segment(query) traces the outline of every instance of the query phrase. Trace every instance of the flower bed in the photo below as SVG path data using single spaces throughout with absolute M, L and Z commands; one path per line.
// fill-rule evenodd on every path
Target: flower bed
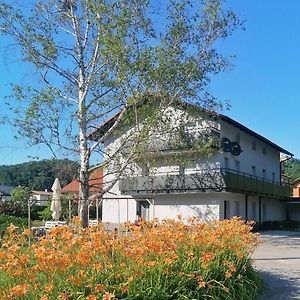
M 140 223 L 140 226 L 128 225 L 130 232 L 127 237 L 117 238 L 114 233 L 107 233 L 102 226 L 88 229 L 65 227 L 54 228 L 49 235 L 28 246 L 29 229 L 20 234 L 16 233 L 11 225 L 0 249 L 0 299 L 90 299 L 199 299 L 255 299 L 260 291 L 261 282 L 251 265 L 250 255 L 257 245 L 257 235 L 251 232 L 251 224 L 247 224 L 236 218 L 231 220 L 213 222 L 205 224 L 192 220 L 187 226 L 180 221 L 169 220 L 161 222 Z

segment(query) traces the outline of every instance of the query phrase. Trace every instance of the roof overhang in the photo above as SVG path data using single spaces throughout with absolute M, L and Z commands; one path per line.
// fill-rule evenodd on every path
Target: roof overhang
M 288 155 L 292 157 L 294 156 L 294 154 L 274 143 L 268 139 L 257 133 L 240 123 L 225 115 L 211 111 L 207 110 L 208 109 L 201 108 L 190 103 L 179 101 L 178 105 L 182 107 L 193 106 L 198 109 L 205 112 L 210 113 L 212 117 L 218 118 L 236 127 L 252 136 L 257 138 L 271 147 L 277 149 L 281 153 Z M 122 110 L 115 114 L 110 118 L 102 124 L 89 135 L 89 140 L 96 140 L 102 137 L 113 125 L 119 117 L 122 111 Z
M 248 134 L 253 136 L 267 144 L 273 148 L 277 149 L 280 152 L 290 156 L 294 156 L 292 153 L 274 143 L 268 139 L 257 133 L 245 126 L 229 117 L 225 115 L 221 114 L 219 114 L 220 119 L 227 122 L 232 125 L 248 133 Z

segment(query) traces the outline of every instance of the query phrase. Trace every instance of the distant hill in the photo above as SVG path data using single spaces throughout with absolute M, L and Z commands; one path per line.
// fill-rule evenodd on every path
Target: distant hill
M 50 190 L 55 178 L 58 177 L 60 181 L 62 186 L 66 185 L 74 179 L 75 179 L 78 173 L 79 163 L 66 159 L 62 160 L 50 159 L 52 160 L 45 160 L 28 162 L 20 164 L 12 165 L 0 165 L 0 184 L 12 186 L 17 186 L 19 185 L 28 187 L 32 190 L 42 190 L 46 189 Z
M 294 180 L 300 178 L 300 160 L 298 159 L 291 159 L 283 163 L 283 170 L 284 174 L 290 177 Z

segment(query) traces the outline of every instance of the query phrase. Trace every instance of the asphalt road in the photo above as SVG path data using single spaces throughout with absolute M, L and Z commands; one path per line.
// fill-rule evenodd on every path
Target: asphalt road
M 252 257 L 254 266 L 258 269 L 267 286 L 266 290 L 262 298 L 264 300 L 279 300 L 300 299 L 300 232 L 272 231 L 274 232 L 264 232 L 260 238 L 263 242 L 258 248 Z

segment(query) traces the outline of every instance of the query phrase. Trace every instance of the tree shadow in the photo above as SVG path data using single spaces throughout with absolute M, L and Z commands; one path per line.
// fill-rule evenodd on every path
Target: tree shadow
M 300 299 L 300 289 L 299 278 L 294 277 L 290 277 L 285 274 L 276 274 L 269 272 L 258 270 L 258 272 L 265 284 L 265 289 L 263 295 L 258 300 L 285 300 Z

